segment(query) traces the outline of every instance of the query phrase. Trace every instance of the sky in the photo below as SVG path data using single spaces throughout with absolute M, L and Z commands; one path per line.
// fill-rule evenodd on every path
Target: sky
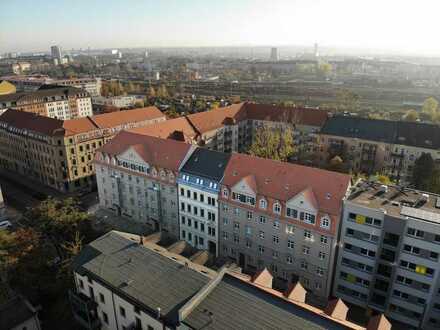
M 382 50 L 424 55 L 440 55 L 439 24 L 440 1 L 435 0 L 248 0 L 10 0 L 0 0 L 0 53 L 20 51 L 48 51 L 51 45 L 58 44 L 65 49 L 90 47 L 94 48 L 216 46 L 305 46 L 318 42 L 320 46 Z

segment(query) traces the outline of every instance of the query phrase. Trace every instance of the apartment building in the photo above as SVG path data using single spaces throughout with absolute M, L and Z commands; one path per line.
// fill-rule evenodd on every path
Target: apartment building
M 86 77 L 80 78 L 58 79 L 53 79 L 48 76 L 44 75 L 14 75 L 12 76 L 5 76 L 0 78 L 14 84 L 18 91 L 23 92 L 33 92 L 39 89 L 43 85 L 49 84 L 54 85 L 68 86 L 78 88 L 86 91 L 92 97 L 96 97 L 101 95 L 101 91 L 102 83 L 101 78 L 94 78 Z
M 96 171 L 96 175 L 100 206 L 130 220 L 149 225 L 153 231 L 159 231 L 167 233 L 175 239 L 179 239 L 177 179 L 179 168 L 187 155 L 192 151 L 192 147 L 188 144 L 176 141 L 143 136 L 123 131 L 98 151 L 96 155 L 94 164 Z
M 377 311 L 383 313 L 389 318 L 400 322 L 413 329 L 439 329 L 440 322 L 440 196 L 394 186 L 389 186 L 368 182 L 361 182 L 352 188 L 351 193 L 345 201 L 341 228 L 340 249 L 335 272 L 334 295 L 348 302 L 365 308 L 368 312 Z
M 382 173 L 387 175 L 392 179 L 402 184 L 410 183 L 414 163 L 422 154 L 429 153 L 435 161 L 440 160 L 440 131 L 438 126 L 430 124 L 398 121 L 374 120 L 356 117 L 336 116 L 328 119 L 319 134 L 319 142 L 321 153 L 321 161 L 326 162 L 331 158 L 337 155 L 342 158 L 353 172 L 360 172 L 369 174 Z
M 321 110 L 256 104 L 246 103 L 235 104 L 228 107 L 220 108 L 183 117 L 169 120 L 165 123 L 153 127 L 136 129 L 136 133 L 165 138 L 172 138 L 203 146 L 209 149 L 225 152 L 242 152 L 247 150 L 254 140 L 257 130 L 263 126 L 275 128 L 291 128 L 298 149 L 310 151 L 316 146 L 317 134 L 328 118 L 328 112 Z
M 124 96 L 102 97 L 102 96 L 94 98 L 94 104 L 111 106 L 119 108 L 126 108 L 134 106 L 137 100 L 135 96 L 127 95 L 125 96 Z
M 75 260 L 73 268 L 75 287 L 69 294 L 73 314 L 77 322 L 86 329 L 120 330 L 137 329 L 159 330 L 232 329 L 252 330 L 258 329 L 351 330 L 391 330 L 391 325 L 383 315 L 374 315 L 366 328 L 346 320 L 348 308 L 341 300 L 333 301 L 323 310 L 311 306 L 305 303 L 305 290 L 298 284 L 283 292 L 272 289 L 272 276 L 265 270 L 253 277 L 225 268 L 217 272 L 194 263 L 182 256 L 171 252 L 138 236 L 120 232 L 111 231 L 86 246 Z
M 43 116 L 65 120 L 89 116 L 93 115 L 90 95 L 83 90 L 71 87 L 63 87 L 47 85 L 34 92 L 26 92 L 4 95 L 0 96 L 0 110 L 9 108 L 16 110 L 34 113 Z
M 219 254 L 232 260 L 248 272 L 255 273 L 267 267 L 274 276 L 275 286 L 283 288 L 298 281 L 320 302 L 326 302 L 331 292 L 331 285 L 334 269 L 340 217 L 342 213 L 342 203 L 347 193 L 350 183 L 350 176 L 333 172 L 239 154 L 233 153 L 227 165 L 221 187 L 221 194 L 219 200 Z
M 214 151 L 202 148 L 196 148 L 184 163 L 180 169 L 178 179 L 179 203 L 180 231 L 180 239 L 185 241 L 196 248 L 202 250 L 207 250 L 216 257 L 218 254 L 218 198 L 220 190 L 220 186 L 230 154 Z
M 165 116 L 155 107 L 148 107 L 132 110 L 99 115 L 69 120 L 61 120 L 37 115 L 29 112 L 9 110 L 0 115 L 0 169 L 13 175 L 22 175 L 27 178 L 34 180 L 63 192 L 75 191 L 85 188 L 89 189 L 95 185 L 95 173 L 93 162 L 95 151 L 106 143 L 119 131 L 152 124 L 166 120 Z

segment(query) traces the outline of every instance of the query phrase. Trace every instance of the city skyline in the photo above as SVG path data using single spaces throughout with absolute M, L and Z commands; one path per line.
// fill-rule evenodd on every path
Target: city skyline
M 64 49 L 79 48 L 179 47 L 260 46 L 312 45 L 317 42 L 324 47 L 334 47 L 377 50 L 383 52 L 428 55 L 440 55 L 440 47 L 431 42 L 435 37 L 435 15 L 440 5 L 431 0 L 422 0 L 416 8 L 413 1 L 390 1 L 383 3 L 376 0 L 363 4 L 340 0 L 330 3 L 322 1 L 293 1 L 279 0 L 271 2 L 243 0 L 236 2 L 228 0 L 207 3 L 199 0 L 192 0 L 183 4 L 175 0 L 158 2 L 148 1 L 105 1 L 76 1 L 74 5 L 66 0 L 55 3 L 45 0 L 39 1 L 38 6 L 29 0 L 0 4 L 0 10 L 9 14 L 1 21 L 0 26 L 9 31 L 3 38 L 0 48 L 0 52 L 46 51 L 51 45 L 60 44 Z M 22 11 L 23 7 L 32 7 L 32 11 Z

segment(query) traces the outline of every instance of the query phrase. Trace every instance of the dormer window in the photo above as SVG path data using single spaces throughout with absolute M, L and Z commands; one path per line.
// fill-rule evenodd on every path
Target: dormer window
M 266 209 L 267 207 L 267 201 L 264 199 L 260 199 L 259 206 L 261 209 Z
M 255 198 L 247 195 L 238 193 L 232 192 L 232 198 L 233 200 L 241 203 L 248 204 L 254 206 L 255 204 Z
M 229 193 L 227 188 L 224 188 L 223 191 L 223 197 L 228 198 Z
M 321 218 L 320 222 L 320 226 L 325 229 L 329 229 L 330 227 L 331 222 L 329 217 L 327 216 L 325 216 Z
M 274 202 L 273 208 L 273 212 L 277 214 L 280 214 L 281 212 L 281 207 L 280 203 L 276 202 L 275 204 Z

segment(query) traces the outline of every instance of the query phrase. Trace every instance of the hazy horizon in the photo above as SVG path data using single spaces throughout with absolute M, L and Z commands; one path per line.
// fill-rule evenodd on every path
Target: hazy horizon
M 89 1 L 83 0 L 70 1 L 66 0 L 53 1 L 47 0 L 32 1 L 23 0 L 0 3 L 0 12 L 8 14 L 0 20 L 1 31 L 9 31 L 1 36 L 0 53 L 48 51 L 51 45 L 58 44 L 64 49 L 92 48 L 96 49 L 111 48 L 165 47 L 169 48 L 190 47 L 241 47 L 286 46 L 311 47 L 316 42 L 323 48 L 344 49 L 383 53 L 410 55 L 440 56 L 440 44 L 435 43 L 437 27 L 436 17 L 440 4 L 433 0 L 404 1 L 390 0 L 353 1 L 345 0 L 275 0 L 270 2 L 259 0 L 231 0 L 215 1 L 189 0 L 184 2 L 176 0 L 153 1 L 147 0 L 106 1 L 102 0 Z

